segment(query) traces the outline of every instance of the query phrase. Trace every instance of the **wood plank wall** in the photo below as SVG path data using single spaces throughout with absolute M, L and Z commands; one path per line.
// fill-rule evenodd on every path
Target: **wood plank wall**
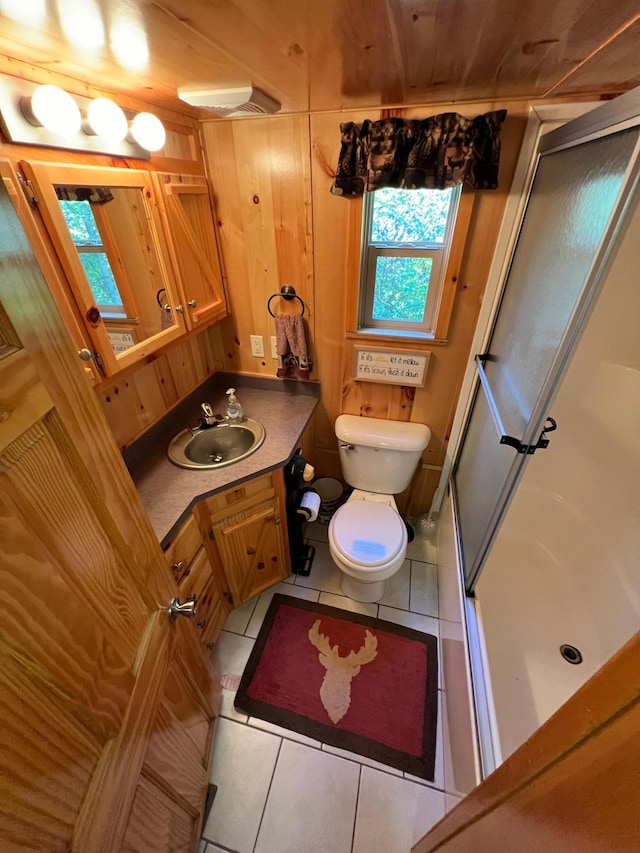
M 97 395 L 118 446 L 123 450 L 173 408 L 202 382 L 218 370 L 224 369 L 224 355 L 221 336 L 218 328 L 213 326 L 167 348 L 147 363 L 101 384 L 96 390 Z
M 305 301 L 308 333 L 314 360 L 313 378 L 321 383 L 321 402 L 304 449 L 321 476 L 341 476 L 333 423 L 341 412 L 390 419 L 420 421 L 429 424 L 433 436 L 411 488 L 402 498 L 401 507 L 411 517 L 428 510 L 436 487 L 473 334 L 525 126 L 528 104 L 513 102 L 400 109 L 393 114 L 413 119 L 453 109 L 469 116 L 504 107 L 509 111 L 503 130 L 499 190 L 477 194 L 460 273 L 448 340 L 445 344 L 392 343 L 394 347 L 432 351 L 426 386 L 420 389 L 353 381 L 351 371 L 355 333 L 349 320 L 358 290 L 362 201 L 329 194 L 339 146 L 339 121 L 377 117 L 372 110 L 345 116 L 336 113 L 203 123 L 205 158 L 215 197 L 231 304 L 231 316 L 220 324 L 228 369 L 250 374 L 275 375 L 276 365 L 268 351 L 274 324 L 266 309 L 267 298 L 289 282 Z M 265 358 L 251 357 L 249 334 L 264 336 Z

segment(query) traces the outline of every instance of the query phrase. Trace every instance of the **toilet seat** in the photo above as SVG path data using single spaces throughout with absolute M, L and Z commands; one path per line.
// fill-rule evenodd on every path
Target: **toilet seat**
M 349 567 L 364 572 L 376 570 L 396 560 L 406 545 L 406 528 L 397 510 L 385 503 L 365 500 L 350 500 L 340 508 L 332 518 L 329 533 L 332 544 L 341 560 Z

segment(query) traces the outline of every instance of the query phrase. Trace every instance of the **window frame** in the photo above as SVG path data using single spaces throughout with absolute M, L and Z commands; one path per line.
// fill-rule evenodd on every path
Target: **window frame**
M 475 194 L 459 185 L 454 190 L 443 243 L 430 242 L 414 243 L 375 242 L 370 239 L 372 224 L 374 194 L 370 193 L 363 197 L 359 285 L 356 320 L 357 335 L 415 338 L 423 340 L 445 340 L 448 331 L 460 266 L 468 232 Z M 426 302 L 423 322 L 376 320 L 372 317 L 375 286 L 376 258 L 385 256 L 408 257 L 433 257 L 433 262 Z

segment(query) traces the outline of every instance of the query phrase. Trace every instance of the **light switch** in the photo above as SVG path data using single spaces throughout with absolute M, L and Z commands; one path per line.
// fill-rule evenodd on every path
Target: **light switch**
M 278 358 L 277 347 L 277 341 L 276 336 L 271 336 L 270 340 L 271 346 L 271 355 L 272 359 L 276 359 Z

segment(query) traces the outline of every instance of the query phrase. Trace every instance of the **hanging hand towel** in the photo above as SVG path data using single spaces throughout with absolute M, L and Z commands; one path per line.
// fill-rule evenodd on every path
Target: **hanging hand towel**
M 301 314 L 295 315 L 281 315 L 275 317 L 276 343 L 277 352 L 279 359 L 279 366 L 277 372 L 278 378 L 292 378 L 308 380 L 312 367 L 308 354 L 308 350 L 304 325 Z

